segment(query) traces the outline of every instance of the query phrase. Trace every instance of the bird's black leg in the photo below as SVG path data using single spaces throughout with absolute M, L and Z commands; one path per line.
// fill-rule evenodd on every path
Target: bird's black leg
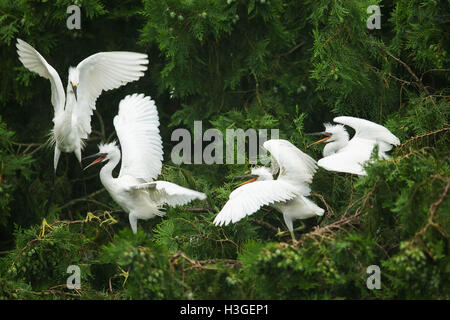
M 80 163 L 80 167 L 82 180 L 84 192 L 85 197 L 86 201 L 87 207 L 88 212 L 92 211 L 90 209 L 88 196 L 87 191 L 86 185 L 86 181 L 84 173 L 81 162 Z
M 84 193 L 87 206 L 88 212 L 90 212 L 89 202 L 88 197 L 86 185 L 86 182 L 83 168 L 82 163 L 81 153 L 81 149 L 78 149 L 74 151 L 74 153 L 78 161 L 80 166 L 81 178 L 82 180 Z
M 47 201 L 45 212 L 46 212 L 46 216 L 48 216 L 50 207 L 51 202 L 52 204 L 54 194 L 55 186 L 56 172 L 54 169 L 52 176 L 52 183 L 50 189 L 50 196 L 48 202 Z
M 61 152 L 57 146 L 55 147 L 54 158 L 54 167 L 52 178 L 52 182 L 50 190 L 50 195 L 49 200 L 46 206 L 45 213 L 46 211 L 46 216 L 48 216 L 50 205 L 53 201 L 54 194 L 55 190 L 55 184 L 57 169 L 57 167 L 59 160 Z

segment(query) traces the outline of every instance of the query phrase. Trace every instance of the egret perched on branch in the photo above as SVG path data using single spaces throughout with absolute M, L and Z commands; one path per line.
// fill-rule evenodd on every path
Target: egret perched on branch
M 283 213 L 284 220 L 293 238 L 293 220 L 298 219 L 305 219 L 316 216 L 323 216 L 324 210 L 307 198 L 311 191 L 309 185 L 317 168 L 315 160 L 300 150 L 287 140 L 273 139 L 263 143 L 264 148 L 270 152 L 272 157 L 271 169 L 264 167 L 256 167 L 251 170 L 251 174 L 238 177 L 242 178 L 247 177 L 251 179 L 239 185 L 239 187 L 231 193 L 226 204 L 214 219 L 214 224 L 220 226 L 238 222 L 243 218 L 256 212 L 263 206 L 268 205 Z M 273 175 L 278 172 L 278 177 L 274 180 Z
M 373 122 L 355 117 L 342 116 L 332 119 L 339 125 L 324 124 L 325 128 L 325 132 L 312 133 L 308 135 L 325 135 L 326 137 L 312 144 L 315 145 L 324 142 L 328 142 L 323 151 L 324 158 L 320 159 L 317 164 L 327 170 L 342 172 L 360 175 L 367 175 L 362 165 L 370 159 L 373 150 L 376 145 L 378 146 L 378 157 L 382 159 L 390 158 L 385 152 L 392 150 L 393 146 L 400 145 L 400 140 L 386 128 Z M 355 135 L 349 141 L 349 135 L 343 125 L 351 126 L 355 131 Z
M 137 219 L 146 220 L 158 216 L 163 216 L 162 205 L 176 206 L 185 204 L 195 199 L 206 199 L 206 194 L 191 190 L 166 181 L 152 181 L 161 173 L 163 154 L 162 143 L 159 131 L 159 121 L 156 106 L 153 100 L 142 94 L 127 95 L 120 103 L 118 115 L 114 119 L 114 125 L 122 151 L 122 160 L 120 172 L 117 178 L 113 177 L 112 172 L 121 159 L 121 153 L 115 142 L 99 145 L 99 153 L 89 156 L 83 159 L 96 158 L 85 169 L 97 163 L 106 162 L 100 171 L 100 178 L 102 183 L 111 196 L 129 215 L 129 221 L 133 232 L 137 233 Z
M 131 52 L 101 52 L 90 56 L 82 61 L 75 67 L 70 67 L 68 74 L 67 95 L 65 95 L 60 77 L 54 68 L 30 45 L 21 39 L 17 39 L 17 45 L 19 59 L 26 68 L 49 80 L 51 84 L 51 100 L 54 110 L 54 127 L 51 133 L 51 142 L 55 144 L 54 161 L 54 170 L 56 170 L 61 151 L 68 153 L 74 152 L 81 165 L 81 151 L 84 146 L 84 141 L 91 132 L 91 117 L 96 107 L 96 101 L 102 92 L 120 87 L 130 82 L 135 81 L 142 77 L 147 69 L 148 59 L 147 54 Z

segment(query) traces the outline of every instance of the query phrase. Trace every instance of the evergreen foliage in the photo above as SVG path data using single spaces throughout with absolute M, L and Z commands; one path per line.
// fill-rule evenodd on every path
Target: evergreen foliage
M 449 178 L 449 117 L 450 77 L 448 1 L 288 0 L 216 0 L 114 1 L 90 0 L 62 1 L 0 0 L 0 299 L 450 299 L 449 233 L 450 229 Z M 137 235 L 131 232 L 127 216 L 102 188 L 97 170 L 87 171 L 88 204 L 85 200 L 79 164 L 71 153 L 62 155 L 55 181 L 56 191 L 47 214 L 53 171 L 53 151 L 46 143 L 53 118 L 48 81 L 25 69 L 18 59 L 15 46 L 17 36 L 31 44 L 57 69 L 65 85 L 68 67 L 99 51 L 125 50 L 149 53 L 149 69 L 143 78 L 117 90 L 106 92 L 97 100 L 97 110 L 92 118 L 93 130 L 83 154 L 95 153 L 97 143 L 114 140 L 112 120 L 117 112 L 119 100 L 133 92 L 149 94 L 157 103 L 165 152 L 162 178 L 208 194 L 208 200 L 168 209 L 165 217 L 140 222 Z M 236 185 L 231 177 L 247 172 L 249 165 L 174 165 L 170 160 L 172 130 L 181 127 L 193 131 L 194 121 L 203 120 L 203 131 L 211 127 L 221 130 L 243 128 L 280 129 L 280 138 L 287 139 L 317 160 L 322 157 L 322 146 L 307 147 L 314 141 L 304 133 L 322 131 L 322 124 L 342 115 L 360 117 L 384 125 L 403 142 L 392 151 L 390 159 L 367 165 L 367 176 L 359 177 L 319 169 L 314 177 L 312 199 L 327 211 L 324 217 L 295 222 L 297 243 L 291 242 L 280 213 L 266 207 L 236 224 L 218 228 L 211 223 Z M 68 30 L 66 24 L 68 5 L 81 5 L 82 21 L 81 30 Z M 74 264 L 81 268 L 81 289 L 66 289 L 67 267 Z M 382 13 L 381 29 L 369 30 L 366 25 L 369 5 L 379 5 Z M 369 290 L 366 284 L 370 264 L 381 268 L 381 290 Z

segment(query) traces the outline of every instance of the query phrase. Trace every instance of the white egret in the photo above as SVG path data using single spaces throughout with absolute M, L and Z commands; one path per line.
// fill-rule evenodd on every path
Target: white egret
M 91 117 L 96 107 L 96 101 L 102 92 L 120 87 L 130 82 L 135 81 L 144 75 L 144 71 L 147 70 L 148 58 L 147 54 L 121 51 L 113 52 L 102 52 L 94 54 L 83 60 L 75 67 L 70 67 L 68 74 L 67 95 L 65 95 L 60 77 L 54 68 L 30 45 L 21 39 L 17 39 L 17 52 L 20 60 L 26 68 L 49 80 L 51 84 L 51 102 L 54 109 L 53 128 L 50 141 L 55 144 L 54 161 L 54 171 L 56 172 L 57 166 L 61 151 L 68 153 L 74 152 L 81 165 L 81 152 L 84 146 L 84 142 L 91 132 Z
M 376 145 L 378 146 L 378 157 L 382 159 L 390 158 L 385 152 L 392 150 L 393 146 L 400 145 L 400 140 L 385 127 L 367 120 L 354 117 L 342 116 L 332 119 L 339 125 L 324 124 L 325 128 L 324 132 L 313 133 L 308 135 L 325 135 L 326 137 L 312 144 L 315 145 L 326 141 L 327 143 L 323 151 L 324 158 L 320 159 L 317 164 L 327 170 L 342 172 L 360 175 L 367 175 L 362 165 L 370 159 L 373 150 Z M 351 126 L 355 131 L 355 135 L 349 141 L 349 135 L 343 125 Z
M 97 163 L 106 162 L 100 171 L 100 178 L 102 183 L 111 196 L 129 215 L 129 221 L 133 232 L 137 233 L 137 219 L 146 220 L 158 216 L 165 215 L 161 208 L 165 204 L 172 206 L 183 205 L 195 199 L 206 199 L 206 194 L 194 191 L 166 181 L 152 181 L 161 173 L 163 154 L 162 143 L 159 131 L 159 121 L 156 106 L 153 100 L 142 94 L 127 95 L 120 103 L 118 115 L 114 119 L 114 125 L 122 151 L 122 160 L 120 172 L 117 178 L 113 177 L 112 172 L 121 159 L 121 152 L 115 142 L 99 145 L 99 153 L 85 158 L 96 158 L 93 162 L 89 165 L 85 169 Z
M 305 219 L 316 216 L 324 215 L 324 210 L 306 197 L 310 195 L 310 184 L 317 167 L 315 160 L 300 150 L 287 140 L 277 139 L 265 141 L 263 147 L 270 152 L 272 157 L 272 170 L 265 167 L 256 167 L 251 170 L 251 174 L 242 177 L 250 177 L 251 179 L 243 183 L 231 193 L 226 204 L 214 219 L 214 224 L 220 226 L 237 222 L 246 216 L 257 212 L 262 206 L 269 205 L 282 213 L 286 224 L 294 240 L 293 227 L 293 220 L 298 219 Z M 278 177 L 274 180 L 273 176 L 278 170 Z

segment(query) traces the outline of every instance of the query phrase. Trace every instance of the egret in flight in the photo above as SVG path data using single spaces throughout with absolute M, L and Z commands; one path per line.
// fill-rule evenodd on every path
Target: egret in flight
M 286 225 L 294 241 L 293 224 L 294 219 L 305 219 L 316 216 L 323 216 L 324 210 L 307 198 L 311 191 L 309 185 L 317 168 L 316 161 L 286 140 L 278 139 L 272 139 L 263 143 L 264 148 L 269 151 L 272 157 L 271 169 L 264 167 L 256 167 L 251 170 L 251 174 L 239 178 L 247 177 L 251 179 L 239 185 L 239 187 L 230 194 L 229 199 L 225 205 L 215 218 L 213 224 L 220 226 L 235 223 L 243 218 L 256 212 L 263 206 L 268 205 L 282 212 Z M 278 177 L 274 179 L 273 175 L 278 173 Z
M 54 127 L 51 132 L 51 142 L 55 144 L 54 161 L 54 171 L 56 171 L 61 151 L 67 153 L 73 152 L 81 165 L 81 151 L 84 146 L 84 142 L 91 132 L 91 117 L 96 107 L 96 101 L 102 92 L 120 87 L 130 82 L 135 81 L 144 75 L 144 71 L 147 70 L 148 58 L 146 54 L 131 52 L 102 52 L 94 54 L 83 60 L 75 67 L 70 67 L 68 73 L 68 82 L 65 96 L 61 79 L 55 69 L 30 45 L 21 39 L 17 39 L 17 51 L 19 59 L 26 68 L 49 80 L 51 84 L 51 100 L 54 110 Z
M 362 165 L 370 159 L 373 150 L 376 145 L 378 146 L 378 157 L 382 159 L 388 159 L 389 157 L 386 153 L 396 146 L 400 144 L 400 140 L 385 127 L 367 120 L 354 117 L 342 116 L 332 119 L 339 125 L 324 124 L 325 128 L 325 132 L 312 133 L 308 135 L 325 135 L 325 138 L 315 142 L 311 145 L 327 142 L 323 152 L 324 158 L 320 159 L 317 164 L 327 170 L 362 175 L 367 175 Z M 355 131 L 355 135 L 349 141 L 349 135 L 343 125 L 351 126 Z
M 118 115 L 114 119 L 114 126 L 120 143 L 121 151 L 115 142 L 99 145 L 99 153 L 89 156 L 83 159 L 92 158 L 96 159 L 84 169 L 103 161 L 105 164 L 100 171 L 100 180 L 113 199 L 129 214 L 129 221 L 133 232 L 137 233 L 137 219 L 145 220 L 165 214 L 161 207 L 165 204 L 172 206 L 184 205 L 195 199 L 206 199 L 206 194 L 194 191 L 166 181 L 152 181 L 161 173 L 163 154 L 162 143 L 159 131 L 159 120 L 155 102 L 142 94 L 127 95 L 120 103 Z M 120 172 L 117 178 L 113 177 L 112 172 L 122 158 Z

